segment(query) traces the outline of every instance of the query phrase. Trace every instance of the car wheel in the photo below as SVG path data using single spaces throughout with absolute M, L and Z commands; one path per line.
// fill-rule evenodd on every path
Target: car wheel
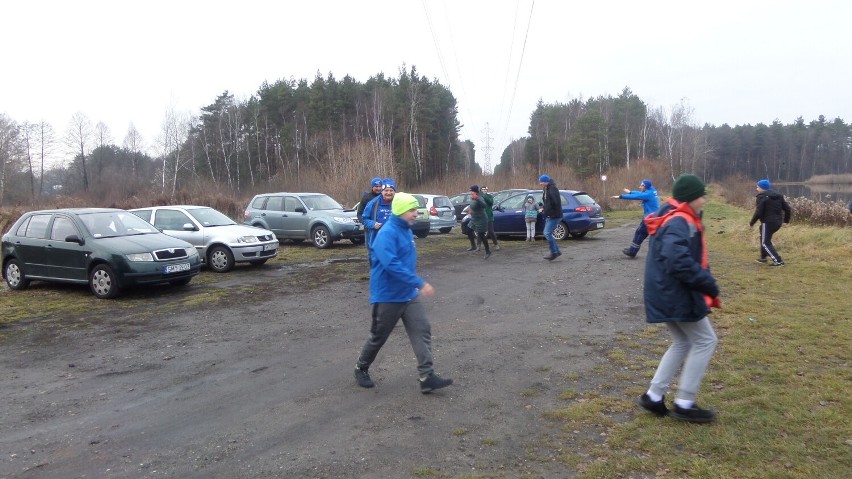
M 353 244 L 358 245 L 364 244 L 365 240 L 365 237 L 363 236 L 357 236 L 359 237 L 354 237 L 350 238 L 350 240 Z
M 27 288 L 30 282 L 25 276 L 18 260 L 12 259 L 7 264 L 5 270 L 5 278 L 8 286 L 14 290 L 22 290 Z
M 178 287 L 188 285 L 191 280 L 191 278 L 181 278 L 183 279 L 174 280 L 169 282 L 170 285 Z
M 211 270 L 218 273 L 224 273 L 233 269 L 234 263 L 234 257 L 232 252 L 227 247 L 221 246 L 212 247 L 208 254 L 207 263 Z
M 111 268 L 105 264 L 100 264 L 93 269 L 90 275 L 90 289 L 97 298 L 102 299 L 108 299 L 115 298 L 119 293 L 119 287 L 116 276 Z
M 451 227 L 446 227 L 448 228 L 439 228 L 439 232 L 443 234 L 445 234 L 450 233 L 452 229 Z
M 418 232 L 415 234 L 418 238 L 422 239 L 427 237 L 429 233 L 428 231 L 421 231 L 423 232 Z
M 581 238 L 585 236 L 586 236 L 587 232 L 585 231 L 581 231 L 583 232 L 572 232 L 570 233 L 573 238 Z
M 327 248 L 331 245 L 330 234 L 328 228 L 321 225 L 314 228 L 311 233 L 313 244 L 318 248 L 323 249 Z
M 262 259 L 249 261 L 249 264 L 253 266 L 260 266 L 266 263 L 268 259 L 269 258 L 266 258 Z
M 552 234 L 555 240 L 563 240 L 567 238 L 569 233 L 568 234 L 568 229 L 564 222 L 562 222 L 557 225 Z

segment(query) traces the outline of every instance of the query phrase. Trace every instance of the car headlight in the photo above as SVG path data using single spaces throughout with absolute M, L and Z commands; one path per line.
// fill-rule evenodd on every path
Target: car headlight
M 144 253 L 134 253 L 126 255 L 127 259 L 132 262 L 149 262 L 154 261 L 153 255 L 148 252 Z
M 185 248 L 186 253 L 188 257 L 195 255 L 198 253 L 196 247 L 192 246 Z
M 255 236 L 248 235 L 246 236 L 238 237 L 237 239 L 237 243 L 257 243 L 259 239 Z
M 335 222 L 346 224 L 355 224 L 355 222 L 354 218 L 350 217 L 332 217 Z

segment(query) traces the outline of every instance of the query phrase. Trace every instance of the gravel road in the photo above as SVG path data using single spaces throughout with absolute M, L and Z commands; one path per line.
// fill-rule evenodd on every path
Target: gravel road
M 395 331 L 370 370 L 378 386 L 368 391 L 357 387 L 351 373 L 369 327 L 368 283 L 363 277 L 313 283 L 309 278 L 323 274 L 323 267 L 304 268 L 297 276 L 291 267 L 244 268 L 177 291 L 165 289 L 119 301 L 109 313 L 66 313 L 87 318 L 85 327 L 56 327 L 65 320 L 20 322 L 5 329 L 0 350 L 3 371 L 0 478 L 303 478 L 476 477 L 570 477 L 576 473 L 560 461 L 547 460 L 544 444 L 560 433 L 546 412 L 566 404 L 564 378 L 572 378 L 574 390 L 594 383 L 617 334 L 635 334 L 644 327 L 640 280 L 644 259 L 629 260 L 619 252 L 630 241 L 635 223 L 609 228 L 583 239 L 562 241 L 563 256 L 552 262 L 545 261 L 546 243 L 509 240 L 487 260 L 457 248 L 421 256 L 419 271 L 438 291 L 426 304 L 432 324 L 436 372 L 455 380 L 455 384 L 431 395 L 419 394 L 414 356 L 401 326 Z M 159 304 L 209 292 L 212 301 L 157 313 Z M 239 287 L 243 290 L 218 301 L 217 289 Z M 421 239 L 457 245 L 450 234 Z M 356 254 L 364 249 L 342 244 Z

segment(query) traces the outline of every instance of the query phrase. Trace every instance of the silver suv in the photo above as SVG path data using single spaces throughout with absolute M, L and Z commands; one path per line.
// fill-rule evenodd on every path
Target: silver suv
M 277 256 L 279 242 L 275 235 L 268 230 L 241 225 L 217 210 L 209 207 L 188 205 L 176 205 L 133 209 L 128 211 L 148 222 L 167 235 L 187 241 L 196 247 L 202 260 L 214 272 L 224 273 L 233 269 L 235 262 L 247 262 L 253 265 L 263 265 L 268 259 Z
M 310 239 L 317 248 L 329 248 L 335 240 L 347 239 L 356 244 L 364 244 L 364 230 L 355 210 L 346 209 L 331 197 L 321 193 L 295 193 L 281 192 L 256 195 L 250 202 L 244 213 L 244 224 L 270 229 L 280 239 L 289 239 L 295 243 Z

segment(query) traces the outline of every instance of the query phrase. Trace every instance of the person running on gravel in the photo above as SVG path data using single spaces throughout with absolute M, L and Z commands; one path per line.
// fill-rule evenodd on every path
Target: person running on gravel
M 642 201 L 643 211 L 643 218 L 657 211 L 659 207 L 659 201 L 657 191 L 654 187 L 650 179 L 645 179 L 640 183 L 638 191 L 632 191 L 625 188 L 623 194 L 611 197 L 615 199 L 638 200 Z M 635 258 L 639 251 L 642 243 L 648 236 L 647 228 L 644 221 L 641 221 L 635 231 L 633 239 L 630 246 L 621 251 L 630 258 Z
M 355 367 L 354 376 L 359 387 L 370 388 L 376 386 L 367 371 L 401 318 L 418 362 L 419 382 L 421 393 L 425 394 L 452 384 L 452 379 L 441 377 L 433 371 L 432 339 L 431 327 L 420 297 L 427 298 L 434 295 L 434 288 L 416 274 L 417 253 L 411 227 L 416 219 L 419 202 L 412 195 L 400 192 L 395 195 L 392 202 L 392 214 L 377 233 L 373 246 L 373 258 L 370 275 L 370 302 L 372 306 L 372 319 L 370 334 L 363 347 Z

